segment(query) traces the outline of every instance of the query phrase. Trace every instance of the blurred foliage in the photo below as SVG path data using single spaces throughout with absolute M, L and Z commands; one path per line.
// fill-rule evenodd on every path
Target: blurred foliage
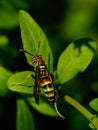
M 23 99 L 19 98 L 17 101 L 17 110 L 16 115 L 17 113 L 16 119 L 17 117 L 16 122 L 16 129 L 19 130 L 23 130 L 21 129 L 27 130 L 29 125 L 29 130 L 31 130 L 35 129 L 35 125 L 34 120 L 32 114 L 32 113 L 29 109 L 28 105 L 26 103 Z
M 89 37 L 93 39 L 97 42 L 98 40 L 98 2 L 97 0 L 63 0 L 59 1 L 53 0 L 46 0 L 48 1 L 42 0 L 0 0 L 0 65 L 7 69 L 0 71 L 0 76 L 4 71 L 4 76 L 5 78 L 3 82 L 7 79 L 9 75 L 17 71 L 28 70 L 29 68 L 26 62 L 24 55 L 18 53 L 18 49 L 22 47 L 20 31 L 19 25 L 18 14 L 18 10 L 22 9 L 26 10 L 34 18 L 44 31 L 50 41 L 50 45 L 52 49 L 54 60 L 54 68 L 56 69 L 58 58 L 62 51 L 66 48 L 69 43 L 81 38 L 85 37 Z M 92 62 L 84 73 L 80 74 L 75 78 L 69 81 L 65 84 L 66 88 L 64 93 L 68 94 L 74 97 L 81 103 L 86 107 L 87 107 L 94 113 L 96 112 L 91 109 L 88 105 L 91 100 L 98 97 L 98 48 Z M 46 130 L 55 129 L 61 127 L 64 129 L 71 130 L 76 129 L 74 130 L 79 130 L 82 125 L 83 130 L 90 130 L 87 124 L 85 119 L 81 118 L 78 112 L 76 112 L 73 108 L 66 104 L 62 111 L 65 110 L 66 120 L 62 122 L 62 119 L 56 119 L 44 116 L 31 109 L 34 113 L 36 125 L 36 129 L 40 130 L 41 129 L 48 129 Z M 12 130 L 14 129 L 15 118 L 15 114 L 16 110 L 15 107 L 16 97 L 16 93 L 10 93 L 7 89 L 5 94 L 0 90 L 3 96 L 0 96 L 0 129 L 4 130 L 8 128 Z

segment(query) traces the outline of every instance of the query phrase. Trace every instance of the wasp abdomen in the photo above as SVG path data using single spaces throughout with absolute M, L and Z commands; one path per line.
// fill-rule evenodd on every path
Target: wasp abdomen
M 52 83 L 48 78 L 44 78 L 43 80 L 42 78 L 42 85 L 47 98 L 50 103 L 50 104 L 54 105 L 55 99 L 55 91 L 54 87 Z

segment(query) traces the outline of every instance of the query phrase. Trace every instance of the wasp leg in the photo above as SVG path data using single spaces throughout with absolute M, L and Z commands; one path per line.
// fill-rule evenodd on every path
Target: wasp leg
M 31 75 L 35 80 L 35 77 L 32 73 Z
M 57 104 L 58 94 L 56 88 L 54 89 L 55 95 L 54 100 L 55 98 L 54 102 L 54 106 L 56 111 L 60 118 L 61 117 L 63 119 L 64 119 L 66 118 L 62 115 L 61 114 L 58 110 L 57 108 Z
M 31 64 L 33 64 L 33 61 L 29 62 L 28 63 L 33 72 L 36 72 L 35 67 Z
M 66 118 L 62 115 L 61 114 L 58 110 L 57 108 L 57 104 L 55 103 L 54 102 L 54 106 L 57 113 L 61 118 L 65 119 Z
M 13 83 L 12 86 L 18 85 L 22 85 L 28 81 L 31 76 L 34 78 L 35 78 L 33 74 L 31 73 L 29 74 L 28 74 L 26 78 L 21 82 L 17 83 Z

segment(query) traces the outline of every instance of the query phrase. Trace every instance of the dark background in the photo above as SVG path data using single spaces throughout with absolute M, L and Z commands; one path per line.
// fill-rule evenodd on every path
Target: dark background
M 18 13 L 19 10 L 22 9 L 28 12 L 35 20 L 40 26 L 48 37 L 53 54 L 54 58 L 54 68 L 56 69 L 57 62 L 59 57 L 62 52 L 67 46 L 69 43 L 73 42 L 78 39 L 86 37 L 91 37 L 97 44 L 98 38 L 98 1 L 96 0 L 58 0 L 60 1 L 54 0 L 0 0 L 0 65 L 4 67 L 13 73 L 17 71 L 27 70 L 29 68 L 26 62 L 24 55 L 19 56 L 18 49 L 22 47 L 22 43 L 19 24 Z M 66 86 L 66 94 L 73 96 L 77 100 L 90 111 L 93 112 L 89 106 L 89 102 L 98 95 L 98 52 L 97 49 L 95 55 L 91 63 L 84 73 L 80 74 L 75 78 L 65 84 Z M 34 108 L 30 108 L 34 113 L 35 117 L 36 130 L 64 129 L 69 130 L 90 130 L 88 124 L 88 120 L 76 110 L 72 107 L 67 104 L 66 107 L 66 117 L 65 121 L 59 118 L 47 117 L 39 113 L 32 109 Z M 16 94 L 15 96 L 8 98 L 1 96 L 0 101 L 0 125 L 2 130 L 9 129 L 15 129 L 15 120 L 16 112 L 15 114 L 16 106 Z

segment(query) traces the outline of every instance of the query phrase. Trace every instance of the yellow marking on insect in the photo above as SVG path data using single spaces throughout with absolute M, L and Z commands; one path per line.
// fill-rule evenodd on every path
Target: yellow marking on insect
M 50 91 L 50 92 L 47 93 L 46 91 L 47 98 L 48 97 L 54 97 L 54 91 Z
M 40 69 L 44 69 L 45 68 L 44 64 L 43 67 L 41 64 Z
M 44 86 L 52 83 L 51 81 L 47 81 L 43 83 L 42 84 L 43 88 Z
M 48 92 L 46 93 L 54 91 L 54 88 L 46 88 L 45 87 L 44 92 Z

